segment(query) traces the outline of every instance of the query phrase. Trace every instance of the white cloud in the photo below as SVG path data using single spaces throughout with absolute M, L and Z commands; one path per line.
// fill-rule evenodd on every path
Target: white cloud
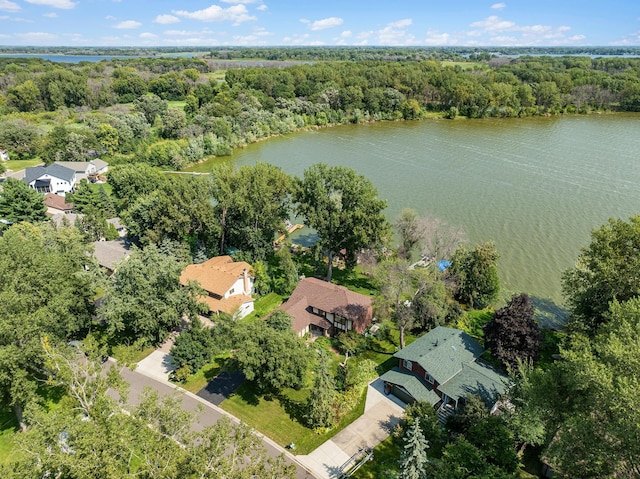
M 317 20 L 312 22 L 306 19 L 301 19 L 300 22 L 307 24 L 310 30 L 315 31 L 331 28 L 342 25 L 343 23 L 343 19 L 338 17 L 330 17 L 325 19 Z
M 11 12 L 15 12 L 20 11 L 21 7 L 17 4 L 14 2 L 6 0 L 0 0 L 0 10 Z
M 483 20 L 474 22 L 469 25 L 472 27 L 478 27 L 483 29 L 488 32 L 512 31 L 517 26 L 514 22 L 502 20 L 497 16 L 490 16 Z
M 256 7 L 256 9 L 260 11 L 264 11 L 268 9 L 268 8 L 266 4 L 262 4 Z
M 341 39 L 342 38 L 350 38 L 352 35 L 352 31 L 348 30 L 344 31 L 340 34 Z
M 71 9 L 75 7 L 76 3 L 69 0 L 25 0 L 29 3 L 39 5 L 44 5 L 56 8 L 63 9 Z
M 385 27 L 379 30 L 368 31 L 360 33 L 358 36 L 361 40 L 360 44 L 387 45 L 413 45 L 417 44 L 416 40 L 414 35 L 407 32 L 405 28 L 411 26 L 413 22 L 412 19 L 404 19 L 388 23 Z
M 53 12 L 49 12 L 51 13 L 46 13 L 42 15 L 45 17 L 52 18 L 56 18 L 58 17 L 57 13 Z
M 501 10 L 505 8 L 507 6 L 506 3 L 496 3 L 492 5 L 491 4 L 491 9 L 497 10 Z
M 210 7 L 200 10 L 190 12 L 185 10 L 173 10 L 172 13 L 180 17 L 198 20 L 208 22 L 214 22 L 231 21 L 236 25 L 247 21 L 256 20 L 256 17 L 249 15 L 246 6 L 239 4 L 227 8 L 223 8 L 217 5 L 211 5 Z
M 163 24 L 171 24 L 180 22 L 180 19 L 175 16 L 167 14 L 161 14 L 163 15 L 158 15 L 153 21 L 154 23 Z
M 425 39 L 425 44 L 431 46 L 439 46 L 450 45 L 453 39 L 451 35 L 447 33 L 441 33 L 436 30 L 429 30 Z
M 219 0 L 223 3 L 236 4 L 248 4 L 257 3 L 258 0 Z
M 158 35 L 148 32 L 144 32 L 140 34 L 139 37 L 143 39 L 155 39 L 159 38 Z
M 119 29 L 133 29 L 138 28 L 143 24 L 139 22 L 134 20 L 127 20 L 125 21 L 119 22 L 118 24 L 114 25 L 114 28 Z
M 116 17 L 111 15 L 109 15 L 104 18 L 107 20 L 116 20 Z
M 15 35 L 17 37 L 27 41 L 36 43 L 41 42 L 52 41 L 58 38 L 57 35 L 45 32 L 28 32 L 26 33 L 19 33 Z

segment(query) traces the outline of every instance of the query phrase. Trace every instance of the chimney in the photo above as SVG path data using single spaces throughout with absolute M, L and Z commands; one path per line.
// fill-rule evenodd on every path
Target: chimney
M 250 295 L 251 293 L 250 285 L 249 281 L 248 272 L 246 268 L 244 268 L 243 271 L 243 277 L 244 289 L 243 293 L 246 295 Z

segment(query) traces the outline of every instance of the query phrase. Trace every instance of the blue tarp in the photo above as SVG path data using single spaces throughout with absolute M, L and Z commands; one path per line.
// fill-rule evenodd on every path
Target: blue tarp
M 445 260 L 441 260 L 437 262 L 437 265 L 440 272 L 444 271 L 452 264 L 451 261 Z

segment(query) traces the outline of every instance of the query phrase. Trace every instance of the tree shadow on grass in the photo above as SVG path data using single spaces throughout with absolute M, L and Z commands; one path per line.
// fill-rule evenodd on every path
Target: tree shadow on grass
M 245 381 L 242 385 L 237 388 L 232 394 L 240 397 L 243 401 L 252 406 L 259 406 L 259 396 L 256 390 L 254 385 L 247 381 Z
M 306 402 L 295 401 L 283 394 L 277 396 L 278 401 L 279 399 L 280 404 L 291 419 L 304 425 L 304 416 L 306 413 Z
M 535 311 L 534 316 L 540 327 L 544 329 L 550 329 L 560 331 L 565 328 L 569 314 L 568 310 L 549 299 L 532 296 L 531 299 Z

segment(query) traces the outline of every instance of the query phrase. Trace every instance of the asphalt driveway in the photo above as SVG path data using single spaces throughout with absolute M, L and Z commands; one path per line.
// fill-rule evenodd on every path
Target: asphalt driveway
M 245 377 L 240 370 L 230 374 L 224 371 L 211 380 L 204 388 L 197 392 L 197 396 L 217 406 L 218 406 L 226 399 L 245 381 Z

